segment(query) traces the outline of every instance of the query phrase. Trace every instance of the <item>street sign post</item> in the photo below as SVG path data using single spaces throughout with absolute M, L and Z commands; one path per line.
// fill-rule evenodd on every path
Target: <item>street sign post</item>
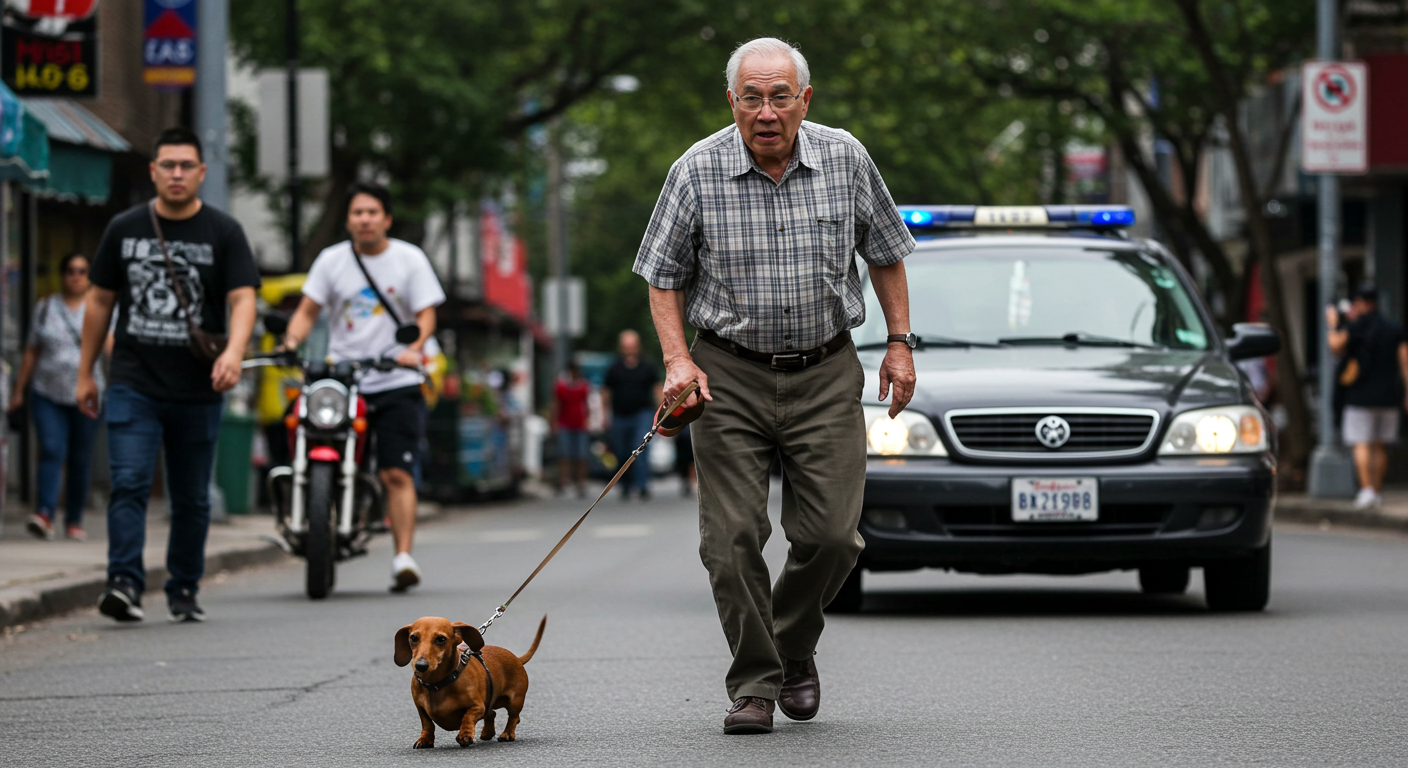
M 542 291 L 543 323 L 545 330 L 552 335 L 564 335 L 571 338 L 579 338 L 585 334 L 585 280 L 577 275 L 564 278 L 549 277 L 544 282 Z
M 299 176 L 305 178 L 319 178 L 330 174 L 330 99 L 328 70 L 320 68 L 304 68 L 299 70 L 297 83 L 298 121 L 297 151 Z M 265 70 L 258 75 L 259 111 L 258 172 L 271 180 L 288 181 L 288 84 L 284 70 Z
M 179 90 L 192 86 L 196 79 L 196 46 L 197 0 L 145 0 L 144 13 L 144 82 L 163 90 Z
M 1337 61 L 1318 61 L 1304 63 L 1302 77 L 1302 168 L 1307 173 L 1359 174 L 1368 171 L 1367 98 L 1367 66 L 1361 62 Z

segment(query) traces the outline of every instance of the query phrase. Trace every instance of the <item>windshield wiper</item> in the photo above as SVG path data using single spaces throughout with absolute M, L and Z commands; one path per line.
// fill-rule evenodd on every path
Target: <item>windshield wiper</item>
M 1016 337 L 1002 338 L 998 340 L 998 344 L 1025 345 L 1058 345 L 1116 347 L 1122 347 L 1146 349 L 1164 349 L 1158 345 L 1146 344 L 1127 340 L 1081 332 L 1072 332 L 1058 337 L 1054 336 L 1040 337 Z
M 1001 343 L 996 343 L 973 341 L 940 336 L 919 335 L 918 349 L 922 349 L 926 347 L 947 348 L 969 348 L 973 347 L 990 348 L 998 348 Z M 875 350 L 887 348 L 889 343 L 884 341 L 857 345 L 857 351 Z

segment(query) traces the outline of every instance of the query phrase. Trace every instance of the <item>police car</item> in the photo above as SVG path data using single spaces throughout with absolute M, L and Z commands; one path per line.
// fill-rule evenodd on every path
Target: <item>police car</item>
M 862 606 L 862 572 L 939 568 L 981 574 L 1076 574 L 1136 569 L 1145 594 L 1185 593 L 1192 568 L 1203 568 L 1206 602 L 1213 610 L 1260 611 L 1268 600 L 1276 464 L 1274 427 L 1234 361 L 1274 354 L 1281 342 L 1264 324 L 1238 324 L 1224 340 L 1185 271 L 1161 244 L 1127 235 L 1135 214 L 1121 206 L 921 206 L 900 208 L 919 245 L 906 260 L 917 387 L 909 407 L 894 420 L 868 387 L 864 407 L 869 459 L 860 529 L 867 543 L 859 562 L 829 611 L 856 611 Z M 871 290 L 866 323 L 852 332 L 869 381 L 873 381 L 887 348 L 885 319 Z

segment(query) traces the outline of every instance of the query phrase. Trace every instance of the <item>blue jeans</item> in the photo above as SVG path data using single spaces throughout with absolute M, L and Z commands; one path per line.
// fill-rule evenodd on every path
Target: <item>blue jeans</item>
M 164 447 L 171 518 L 166 563 L 169 576 L 164 588 L 169 595 L 183 589 L 196 591 L 205 567 L 205 547 L 210 521 L 209 489 L 223 403 L 194 403 L 157 399 L 142 394 L 126 385 L 109 386 L 106 406 L 112 487 L 108 516 L 108 578 L 123 577 L 145 590 L 143 554 L 148 503 L 159 450 Z
M 645 409 L 632 414 L 613 414 L 610 431 L 613 450 L 619 462 L 624 462 L 653 425 L 654 409 Z M 649 444 L 618 483 L 626 494 L 633 488 L 643 492 L 647 492 L 651 474 L 649 454 Z
M 58 501 L 61 476 L 66 466 L 67 472 L 65 487 L 65 525 L 80 526 L 89 491 L 93 445 L 99 421 L 83 416 L 76 405 L 63 405 L 31 391 L 29 400 L 40 449 L 37 476 L 37 512 L 52 521 Z

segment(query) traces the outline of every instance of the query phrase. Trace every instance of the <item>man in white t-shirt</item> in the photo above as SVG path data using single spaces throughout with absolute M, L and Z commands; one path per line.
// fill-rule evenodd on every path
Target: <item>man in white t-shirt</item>
M 425 252 L 412 244 L 386 236 L 392 222 L 390 193 L 382 186 L 358 182 L 349 189 L 346 223 L 352 239 L 324 249 L 313 262 L 303 288 L 303 297 L 285 332 L 284 348 L 294 349 L 305 339 L 322 310 L 328 308 L 329 354 L 333 361 L 389 356 L 406 366 L 420 366 L 436 325 L 435 309 L 446 298 Z M 417 499 L 413 476 L 416 455 L 424 432 L 425 404 L 420 388 L 421 374 L 405 369 L 369 372 L 360 381 L 360 391 L 369 405 L 369 428 L 376 436 L 377 471 L 387 491 L 387 504 L 396 551 L 392 566 L 394 591 L 403 591 L 420 582 L 421 574 L 411 554 Z M 397 318 L 404 324 L 414 323 L 420 330 L 419 338 L 406 346 L 396 343 Z M 367 279 L 368 274 L 392 309 L 388 311 Z M 358 253 L 367 274 L 357 264 Z

